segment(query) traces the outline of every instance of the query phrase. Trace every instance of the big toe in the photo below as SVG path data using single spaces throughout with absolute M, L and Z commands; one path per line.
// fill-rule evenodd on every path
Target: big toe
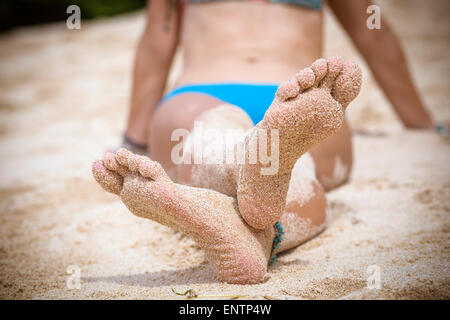
M 361 87 L 362 81 L 362 73 L 360 68 L 357 64 L 346 62 L 343 66 L 342 72 L 337 76 L 336 80 L 332 89 L 332 95 L 343 107 L 347 107 L 347 106 L 359 93 Z
M 107 169 L 104 165 L 102 160 L 98 160 L 93 163 L 92 168 L 92 172 L 95 179 L 99 184 L 105 191 L 119 195 L 121 191 L 123 183 L 123 178 L 117 173 L 113 171 Z

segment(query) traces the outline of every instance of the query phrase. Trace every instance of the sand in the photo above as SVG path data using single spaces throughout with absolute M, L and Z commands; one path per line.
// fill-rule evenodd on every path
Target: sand
M 133 50 L 144 21 L 141 12 L 82 24 L 82 31 L 68 31 L 63 23 L 21 29 L 0 36 L 0 298 L 19 299 L 177 299 L 171 288 L 181 293 L 189 288 L 203 295 L 239 294 L 249 299 L 380 299 L 450 298 L 450 166 L 450 142 L 434 134 L 403 129 L 361 59 L 331 15 L 327 14 L 325 54 L 362 63 L 364 81 L 361 93 L 351 106 L 349 116 L 355 131 L 355 167 L 349 184 L 329 193 L 329 227 L 318 237 L 280 256 L 270 269 L 270 279 L 264 283 L 250 286 L 225 284 L 217 281 L 203 254 L 189 238 L 157 224 L 131 215 L 118 198 L 103 191 L 96 183 L 90 173 L 91 162 L 100 156 L 106 148 L 117 144 L 124 125 L 129 92 Z M 427 2 L 415 1 L 381 1 L 382 10 L 401 39 L 424 99 L 436 119 L 449 122 L 450 23 L 446 15 L 450 6 L 447 0 Z M 81 276 L 81 288 L 67 288 L 68 266 L 78 266 Z M 367 282 L 371 265 L 379 266 L 381 289 L 368 289 Z M 177 75 L 181 62 L 177 59 L 170 81 Z

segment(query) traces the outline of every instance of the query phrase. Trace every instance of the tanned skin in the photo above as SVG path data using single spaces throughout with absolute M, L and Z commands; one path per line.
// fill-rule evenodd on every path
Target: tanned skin
M 407 128 L 428 129 L 433 128 L 433 122 L 422 101 L 414 85 L 408 70 L 406 59 L 398 39 L 393 33 L 386 20 L 381 16 L 381 29 L 368 29 L 366 26 L 367 15 L 365 10 L 374 3 L 368 0 L 329 0 L 328 4 L 347 33 L 368 64 L 375 78 L 390 102 L 393 108 L 403 123 Z
M 168 0 L 166 1 L 149 1 L 147 5 L 147 20 L 145 28 L 137 47 L 133 71 L 133 76 L 131 100 L 126 133 L 127 137 L 132 141 L 141 145 L 147 145 L 148 129 L 154 107 L 162 97 L 166 83 L 170 66 L 178 44 L 180 30 L 179 30 L 182 14 L 182 2 L 179 0 Z
M 432 118 L 426 109 L 416 89 L 409 73 L 405 56 L 398 40 L 385 20 L 381 18 L 381 29 L 370 30 L 366 26 L 367 15 L 366 8 L 374 3 L 368 0 L 328 0 L 328 4 L 370 67 L 372 73 L 404 125 L 409 128 L 430 128 L 434 126 Z M 131 99 L 126 134 L 130 140 L 142 145 L 147 145 L 149 136 L 149 124 L 155 106 L 162 97 L 171 63 L 180 39 L 180 29 L 184 8 L 184 1 L 168 0 L 166 1 L 149 1 L 147 7 L 147 22 L 137 47 L 133 72 L 133 81 Z M 237 10 L 241 10 L 240 6 L 236 4 Z

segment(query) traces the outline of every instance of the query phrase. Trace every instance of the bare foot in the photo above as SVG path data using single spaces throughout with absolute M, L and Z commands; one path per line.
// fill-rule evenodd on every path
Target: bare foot
M 271 130 L 277 129 L 279 133 L 279 171 L 273 175 L 261 175 L 261 169 L 269 167 L 260 163 L 242 165 L 240 169 L 237 194 L 240 213 L 246 222 L 251 226 L 258 229 L 265 229 L 277 222 L 283 212 L 292 169 L 298 158 L 314 145 L 336 132 L 343 122 L 345 108 L 356 97 L 359 92 L 362 77 L 360 69 L 357 65 L 349 63 L 343 63 L 340 58 L 318 59 L 308 68 L 302 70 L 292 79 L 281 84 L 278 89 L 274 100 L 263 119 L 246 137 L 246 143 L 256 138 L 259 129 L 266 131 L 269 138 Z
M 173 183 L 159 164 L 143 156 L 135 155 L 124 149 L 120 149 L 117 154 L 107 153 L 104 158 L 93 163 L 92 171 L 95 178 L 102 188 L 119 196 L 131 212 L 139 217 L 150 219 L 191 236 L 205 251 L 208 259 L 220 280 L 232 283 L 259 283 L 265 279 L 268 261 L 270 257 L 274 232 L 273 228 L 264 231 L 256 230 L 250 227 L 243 221 L 238 212 L 236 199 L 211 190 L 196 188 Z

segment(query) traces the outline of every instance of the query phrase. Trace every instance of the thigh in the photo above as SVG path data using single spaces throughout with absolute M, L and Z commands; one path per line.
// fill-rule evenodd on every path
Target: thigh
M 224 103 L 222 101 L 213 97 L 201 94 L 189 93 L 185 93 L 176 96 L 164 102 L 155 110 L 150 123 L 149 138 L 149 143 L 150 149 L 149 154 L 150 158 L 160 163 L 172 178 L 176 170 L 176 166 L 171 159 L 171 151 L 179 142 L 175 141 L 171 141 L 171 137 L 174 130 L 181 129 L 191 130 L 195 120 L 200 114 L 217 106 Z
M 317 178 L 323 187 L 328 191 L 341 185 L 347 181 L 350 175 L 353 163 L 352 144 L 352 138 L 351 129 L 346 120 L 342 127 L 332 136 L 323 141 L 322 143 L 317 146 L 313 147 L 310 151 L 311 156 L 313 157 L 316 169 L 316 174 Z

